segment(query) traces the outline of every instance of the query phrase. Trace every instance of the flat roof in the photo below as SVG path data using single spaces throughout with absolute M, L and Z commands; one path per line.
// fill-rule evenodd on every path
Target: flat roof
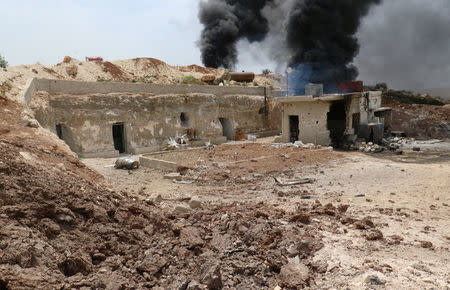
M 361 93 L 348 93 L 346 94 L 325 94 L 320 97 L 315 97 L 311 95 L 301 96 L 293 96 L 279 97 L 275 98 L 275 101 L 282 103 L 306 102 L 324 102 L 337 101 L 344 100 L 346 96 L 357 95 Z

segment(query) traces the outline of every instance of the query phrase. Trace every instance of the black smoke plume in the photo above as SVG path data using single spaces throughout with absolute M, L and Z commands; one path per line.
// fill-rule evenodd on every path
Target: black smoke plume
M 358 69 L 351 65 L 359 50 L 359 44 L 356 36 L 362 17 L 366 15 L 372 5 L 379 4 L 381 0 L 249 0 L 210 0 L 200 4 L 200 11 L 199 18 L 204 27 L 199 44 L 201 49 L 203 62 L 206 66 L 231 68 L 236 64 L 237 58 L 236 43 L 241 39 L 247 39 L 251 42 L 264 40 L 270 29 L 271 35 L 286 35 L 285 39 L 279 43 L 271 44 L 279 52 L 287 51 L 288 57 L 288 65 L 293 68 L 292 80 L 301 90 L 308 82 L 324 83 L 326 92 L 334 89 L 338 82 L 354 80 L 358 75 Z M 284 15 L 276 17 L 268 17 L 268 15 L 278 15 L 281 11 Z
M 205 66 L 210 67 L 219 68 L 217 67 L 231 68 L 236 64 L 237 58 L 237 53 L 236 44 L 238 40 L 245 38 L 251 42 L 263 40 L 268 32 L 269 28 L 267 20 L 262 16 L 261 11 L 271 0 L 210 0 L 206 2 L 200 2 L 200 8 L 199 17 L 200 21 L 204 26 L 199 44 L 202 54 L 202 60 Z
M 336 89 L 337 83 L 356 79 L 358 72 L 357 68 L 351 64 L 358 53 L 360 48 L 358 40 L 355 36 L 361 23 L 362 17 L 366 15 L 372 5 L 379 4 L 381 0 L 305 0 L 296 2 L 292 7 L 288 16 L 289 20 L 287 26 L 287 46 L 291 54 L 289 65 L 293 67 L 295 71 L 293 75 L 296 86 L 295 91 L 301 90 L 306 83 L 323 83 L 325 91 L 331 92 Z

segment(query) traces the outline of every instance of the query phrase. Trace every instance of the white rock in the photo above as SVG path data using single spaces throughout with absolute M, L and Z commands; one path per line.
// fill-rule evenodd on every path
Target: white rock
M 169 173 L 165 175 L 164 174 L 164 179 L 176 180 L 180 181 L 182 178 L 182 177 L 180 173 Z
M 192 196 L 189 202 L 190 209 L 191 208 L 193 209 L 200 208 L 202 204 L 198 196 Z
M 189 209 L 187 207 L 179 205 L 178 205 L 175 207 L 175 211 L 182 213 L 188 213 L 189 211 Z

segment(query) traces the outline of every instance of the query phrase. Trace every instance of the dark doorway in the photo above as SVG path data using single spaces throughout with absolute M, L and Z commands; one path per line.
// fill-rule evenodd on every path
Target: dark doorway
M 59 138 L 59 139 L 63 140 L 63 125 L 61 124 L 56 124 L 56 133 Z
M 227 136 L 227 140 L 234 140 L 234 133 L 232 124 L 230 120 L 225 118 L 219 118 L 219 120 L 222 126 L 223 132 L 223 136 Z
M 333 146 L 338 147 L 342 146 L 344 142 L 344 135 L 346 128 L 346 105 L 345 101 L 336 101 L 331 104 L 330 110 L 327 115 L 327 127 L 330 132 L 330 136 Z
M 181 113 L 180 115 L 180 119 L 181 125 L 183 128 L 188 128 L 189 126 L 189 120 L 185 113 Z
M 299 116 L 295 115 L 291 116 L 289 116 L 289 125 L 290 135 L 289 133 L 290 138 L 290 142 L 295 143 L 293 142 L 299 141 Z
M 124 124 L 122 123 L 114 123 L 112 129 L 114 144 L 114 148 L 119 151 L 120 154 L 125 153 L 125 149 L 124 130 Z

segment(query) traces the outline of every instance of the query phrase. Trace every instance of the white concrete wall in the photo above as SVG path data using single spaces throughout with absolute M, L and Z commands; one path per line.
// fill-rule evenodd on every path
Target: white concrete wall
M 330 103 L 318 101 L 316 102 L 301 102 L 287 103 L 283 104 L 282 113 L 282 142 L 289 142 L 290 140 L 289 116 L 294 115 L 299 116 L 299 140 L 305 143 L 311 143 L 328 146 L 331 142 L 329 129 L 327 129 L 327 114 L 330 109 Z

